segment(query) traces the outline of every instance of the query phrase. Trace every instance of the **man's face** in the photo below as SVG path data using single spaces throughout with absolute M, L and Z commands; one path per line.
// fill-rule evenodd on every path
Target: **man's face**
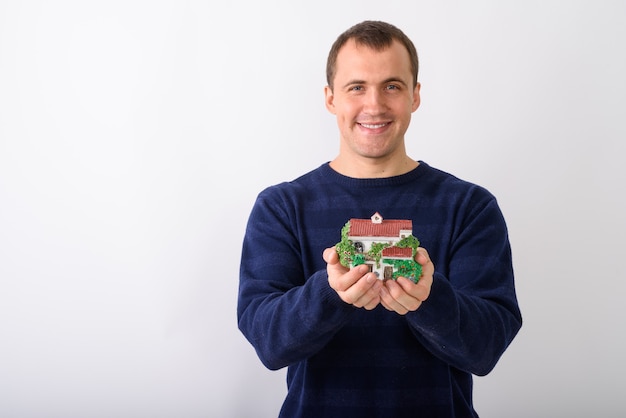
M 340 50 L 337 58 L 333 91 L 327 85 L 325 92 L 327 109 L 336 116 L 341 138 L 340 152 L 347 158 L 392 159 L 397 156 L 405 157 L 404 135 L 409 126 L 411 115 L 419 106 L 419 84 L 414 87 L 409 54 L 401 43 L 394 41 L 390 47 L 382 51 L 377 51 L 365 46 L 356 44 L 355 40 L 349 40 Z

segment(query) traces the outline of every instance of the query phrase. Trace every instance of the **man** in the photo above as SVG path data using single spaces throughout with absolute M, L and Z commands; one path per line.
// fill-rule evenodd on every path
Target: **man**
M 472 400 L 472 376 L 489 374 L 522 325 L 515 292 L 510 246 L 505 222 L 494 197 L 484 189 L 407 156 L 404 136 L 413 113 L 419 106 L 418 59 L 413 43 L 397 27 L 383 22 L 365 21 L 351 28 L 337 38 L 329 54 L 327 66 L 326 108 L 336 116 L 341 138 L 338 157 L 295 180 L 272 186 L 260 193 L 251 212 L 243 244 L 238 301 L 238 322 L 241 331 L 255 348 L 263 364 L 272 370 L 288 366 L 288 392 L 279 416 L 291 418 L 304 417 L 477 417 Z M 349 269 L 340 264 L 334 245 L 341 239 L 340 230 L 350 218 L 366 219 L 378 212 L 386 219 L 412 219 L 413 233 L 422 243 L 414 259 L 423 267 L 418 283 L 402 277 L 395 280 L 381 280 L 364 265 Z

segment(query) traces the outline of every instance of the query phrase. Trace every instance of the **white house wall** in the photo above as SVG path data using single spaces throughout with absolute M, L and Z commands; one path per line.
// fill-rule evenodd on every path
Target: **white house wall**
M 375 238 L 369 237 L 348 237 L 354 243 L 359 242 L 363 244 L 363 252 L 367 252 L 370 250 L 373 243 L 387 243 L 393 245 L 399 241 L 399 237 L 379 237 Z

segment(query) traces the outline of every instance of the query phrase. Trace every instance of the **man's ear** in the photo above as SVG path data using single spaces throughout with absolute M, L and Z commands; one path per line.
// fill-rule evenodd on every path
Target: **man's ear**
M 334 98 L 334 94 L 333 91 L 330 86 L 325 86 L 324 90 L 325 98 L 325 104 L 327 109 L 330 113 L 335 114 Z
M 415 112 L 418 108 L 421 102 L 420 95 L 420 91 L 421 85 L 418 81 L 414 89 L 413 96 L 412 108 L 412 112 Z

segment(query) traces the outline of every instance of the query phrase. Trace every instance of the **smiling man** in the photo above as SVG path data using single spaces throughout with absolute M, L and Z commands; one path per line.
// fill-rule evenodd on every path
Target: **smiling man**
M 279 416 L 291 418 L 308 417 L 477 417 L 472 400 L 472 376 L 489 374 L 520 329 L 522 320 L 516 297 L 509 240 L 505 221 L 494 196 L 485 189 L 407 156 L 404 138 L 413 113 L 419 106 L 418 60 L 414 45 L 399 28 L 384 22 L 367 21 L 357 24 L 339 36 L 331 48 L 327 63 L 326 107 L 336 118 L 339 130 L 339 152 L 335 159 L 296 179 L 268 187 L 259 194 L 249 218 L 242 249 L 237 315 L 239 328 L 254 347 L 262 363 L 271 370 L 287 367 L 288 392 Z M 403 277 L 383 281 L 364 264 L 350 269 L 341 265 L 334 244 L 339 241 L 341 228 L 352 218 L 368 219 L 374 212 L 388 219 L 412 220 L 413 233 L 421 243 L 414 257 L 423 269 L 417 283 Z
M 391 44 L 377 49 L 358 43 L 355 38 L 349 38 L 338 52 L 334 62 L 334 68 L 330 70 L 328 84 L 325 88 L 326 106 L 329 111 L 336 115 L 340 133 L 340 152 L 337 158 L 331 163 L 331 167 L 342 174 L 354 177 L 386 177 L 405 173 L 416 167 L 417 163 L 406 155 L 404 136 L 411 119 L 411 115 L 420 105 L 419 87 L 408 51 L 400 41 L 392 40 Z

